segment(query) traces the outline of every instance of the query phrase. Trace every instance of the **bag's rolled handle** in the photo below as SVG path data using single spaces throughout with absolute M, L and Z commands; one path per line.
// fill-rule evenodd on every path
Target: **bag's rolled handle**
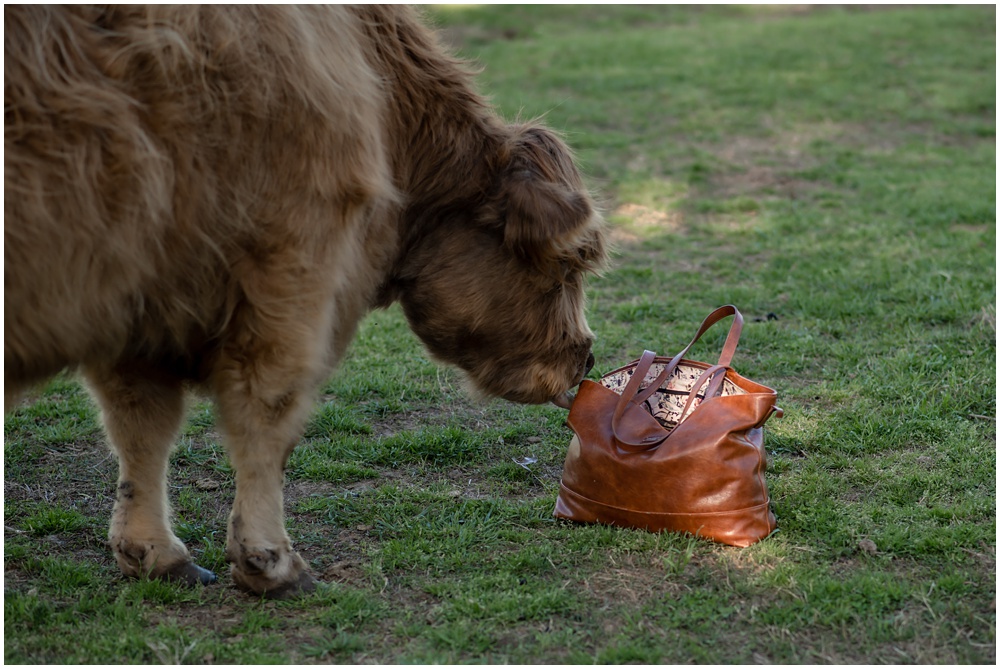
M 652 447 L 664 439 L 667 434 L 657 435 L 648 435 L 637 441 L 627 439 L 620 432 L 620 426 L 622 419 L 629 407 L 638 405 L 646 398 L 638 399 L 639 389 L 649 370 L 656 356 L 654 352 L 646 350 L 637 362 L 630 379 L 621 393 L 612 416 L 611 426 L 613 435 L 620 445 L 629 448 L 636 448 L 644 450 Z M 656 383 L 652 386 L 655 392 Z
M 715 365 L 705 370 L 692 387 L 684 407 L 678 419 L 678 424 L 686 419 L 694 409 L 692 408 L 694 401 L 697 397 L 698 391 L 707 383 L 707 388 L 705 392 L 703 401 L 714 397 L 720 393 L 727 367 L 720 365 Z
M 635 397 L 635 403 L 639 405 L 655 393 L 657 389 L 665 383 L 676 368 L 681 360 L 706 331 L 726 317 L 732 315 L 734 318 L 717 365 L 724 367 L 729 367 L 736 350 L 742 331 L 744 321 L 742 315 L 734 305 L 726 305 L 716 309 L 705 318 L 700 328 L 692 340 L 676 355 L 671 358 L 669 362 L 653 382 L 640 394 Z M 717 382 L 721 384 L 721 379 Z
M 705 318 L 699 330 L 690 342 L 676 357 L 683 357 L 688 351 L 710 328 L 723 319 L 733 315 L 734 319 L 732 323 L 717 364 L 725 367 L 729 367 L 735 354 L 742 331 L 744 320 L 738 309 L 733 305 L 726 305 L 716 309 Z
M 616 439 L 624 446 L 639 448 L 650 448 L 667 436 L 650 435 L 637 442 L 621 438 L 619 428 L 623 416 L 631 405 L 638 405 L 647 400 L 669 377 L 689 350 L 707 330 L 726 317 L 735 316 L 717 364 L 704 372 L 692 390 L 682 416 L 682 420 L 701 386 L 707 381 L 711 381 L 705 397 L 718 392 L 726 369 L 732 361 L 740 338 L 744 321 L 742 315 L 734 305 L 726 305 L 716 309 L 706 317 L 695 336 L 677 355 L 673 356 L 655 380 L 640 392 L 640 387 L 654 361 L 656 354 L 648 350 L 644 351 L 619 399 L 612 417 L 612 431 Z M 724 374 L 717 374 L 721 370 Z

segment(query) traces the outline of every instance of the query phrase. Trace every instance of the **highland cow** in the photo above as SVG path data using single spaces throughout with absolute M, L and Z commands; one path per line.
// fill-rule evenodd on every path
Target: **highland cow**
M 504 124 L 476 90 L 468 69 L 442 49 L 414 11 L 398 7 L 95 7 L 5 6 L 4 378 L 6 407 L 23 388 L 67 368 L 80 370 L 97 403 L 121 472 L 108 538 L 123 573 L 208 584 L 216 577 L 195 564 L 170 527 L 166 480 L 169 453 L 183 421 L 185 392 L 193 387 L 212 397 L 237 481 L 225 552 L 237 586 L 275 597 L 312 589 L 315 581 L 285 532 L 282 494 L 284 465 L 301 434 L 320 385 L 337 364 L 366 311 L 399 301 L 410 325 L 435 359 L 458 366 L 478 391 L 522 403 L 569 402 L 568 394 L 593 364 L 591 333 L 583 315 L 583 279 L 605 259 L 603 226 L 564 142 L 539 123 Z

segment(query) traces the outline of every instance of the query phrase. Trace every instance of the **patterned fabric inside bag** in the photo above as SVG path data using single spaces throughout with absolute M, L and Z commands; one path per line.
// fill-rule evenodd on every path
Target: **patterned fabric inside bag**
M 663 385 L 649 398 L 643 404 L 650 413 L 664 428 L 671 430 L 686 418 L 681 416 L 692 388 L 704 372 L 703 368 L 681 362 Z M 600 380 L 600 384 L 620 395 L 631 378 L 634 371 L 634 365 L 609 373 Z M 652 364 L 640 388 L 646 388 L 662 372 L 667 363 Z M 742 394 L 746 392 L 725 378 L 720 395 L 724 396 Z M 693 402 L 687 416 L 704 400 L 704 385 Z

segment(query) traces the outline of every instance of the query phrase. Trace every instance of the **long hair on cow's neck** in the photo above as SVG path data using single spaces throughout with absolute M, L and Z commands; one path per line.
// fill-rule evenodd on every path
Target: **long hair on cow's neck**
M 366 20 L 367 30 L 384 38 L 370 41 L 379 49 L 373 59 L 385 80 L 391 122 L 389 144 L 397 186 L 408 200 L 403 217 L 406 230 L 446 218 L 449 209 L 458 210 L 483 193 L 465 192 L 455 186 L 465 183 L 473 187 L 488 181 L 484 173 L 496 170 L 496 158 L 509 130 L 476 88 L 473 69 L 465 61 L 446 55 L 432 32 L 413 16 L 401 20 L 398 11 L 389 11 L 379 6 L 365 6 L 357 10 Z

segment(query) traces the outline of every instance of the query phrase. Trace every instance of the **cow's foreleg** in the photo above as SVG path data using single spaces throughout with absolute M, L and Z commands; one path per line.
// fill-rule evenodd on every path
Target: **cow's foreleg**
M 211 381 L 230 458 L 235 471 L 236 493 L 228 527 L 227 554 L 234 582 L 243 589 L 271 597 L 291 596 L 314 589 L 315 583 L 304 560 L 295 552 L 285 528 L 283 501 L 284 469 L 288 458 L 301 436 L 318 386 L 324 374 L 330 309 L 320 300 L 305 304 L 306 290 L 288 281 L 263 284 L 267 289 L 285 285 L 294 295 L 255 295 L 254 305 L 238 315 L 239 322 L 216 364 Z M 262 307 L 267 297 L 268 310 Z
M 163 578 L 193 584 L 215 582 L 215 575 L 193 563 L 185 546 L 171 531 L 167 493 L 167 470 L 169 454 L 180 427 L 184 412 L 183 389 L 180 381 L 154 368 L 139 364 L 128 364 L 109 369 L 85 369 L 87 381 L 102 410 L 103 423 L 119 462 L 117 494 L 109 535 L 110 543 L 119 567 L 126 576 Z
M 282 597 L 312 590 L 314 581 L 305 562 L 293 549 L 284 524 L 283 494 L 284 468 L 288 458 L 301 436 L 311 402 L 312 389 L 301 389 L 271 373 L 265 373 L 259 378 L 252 372 L 242 368 L 232 373 L 243 377 L 243 381 L 229 384 L 218 393 L 219 413 L 236 479 L 236 494 L 228 526 L 227 559 L 231 562 L 233 582 L 244 589 L 271 597 Z

